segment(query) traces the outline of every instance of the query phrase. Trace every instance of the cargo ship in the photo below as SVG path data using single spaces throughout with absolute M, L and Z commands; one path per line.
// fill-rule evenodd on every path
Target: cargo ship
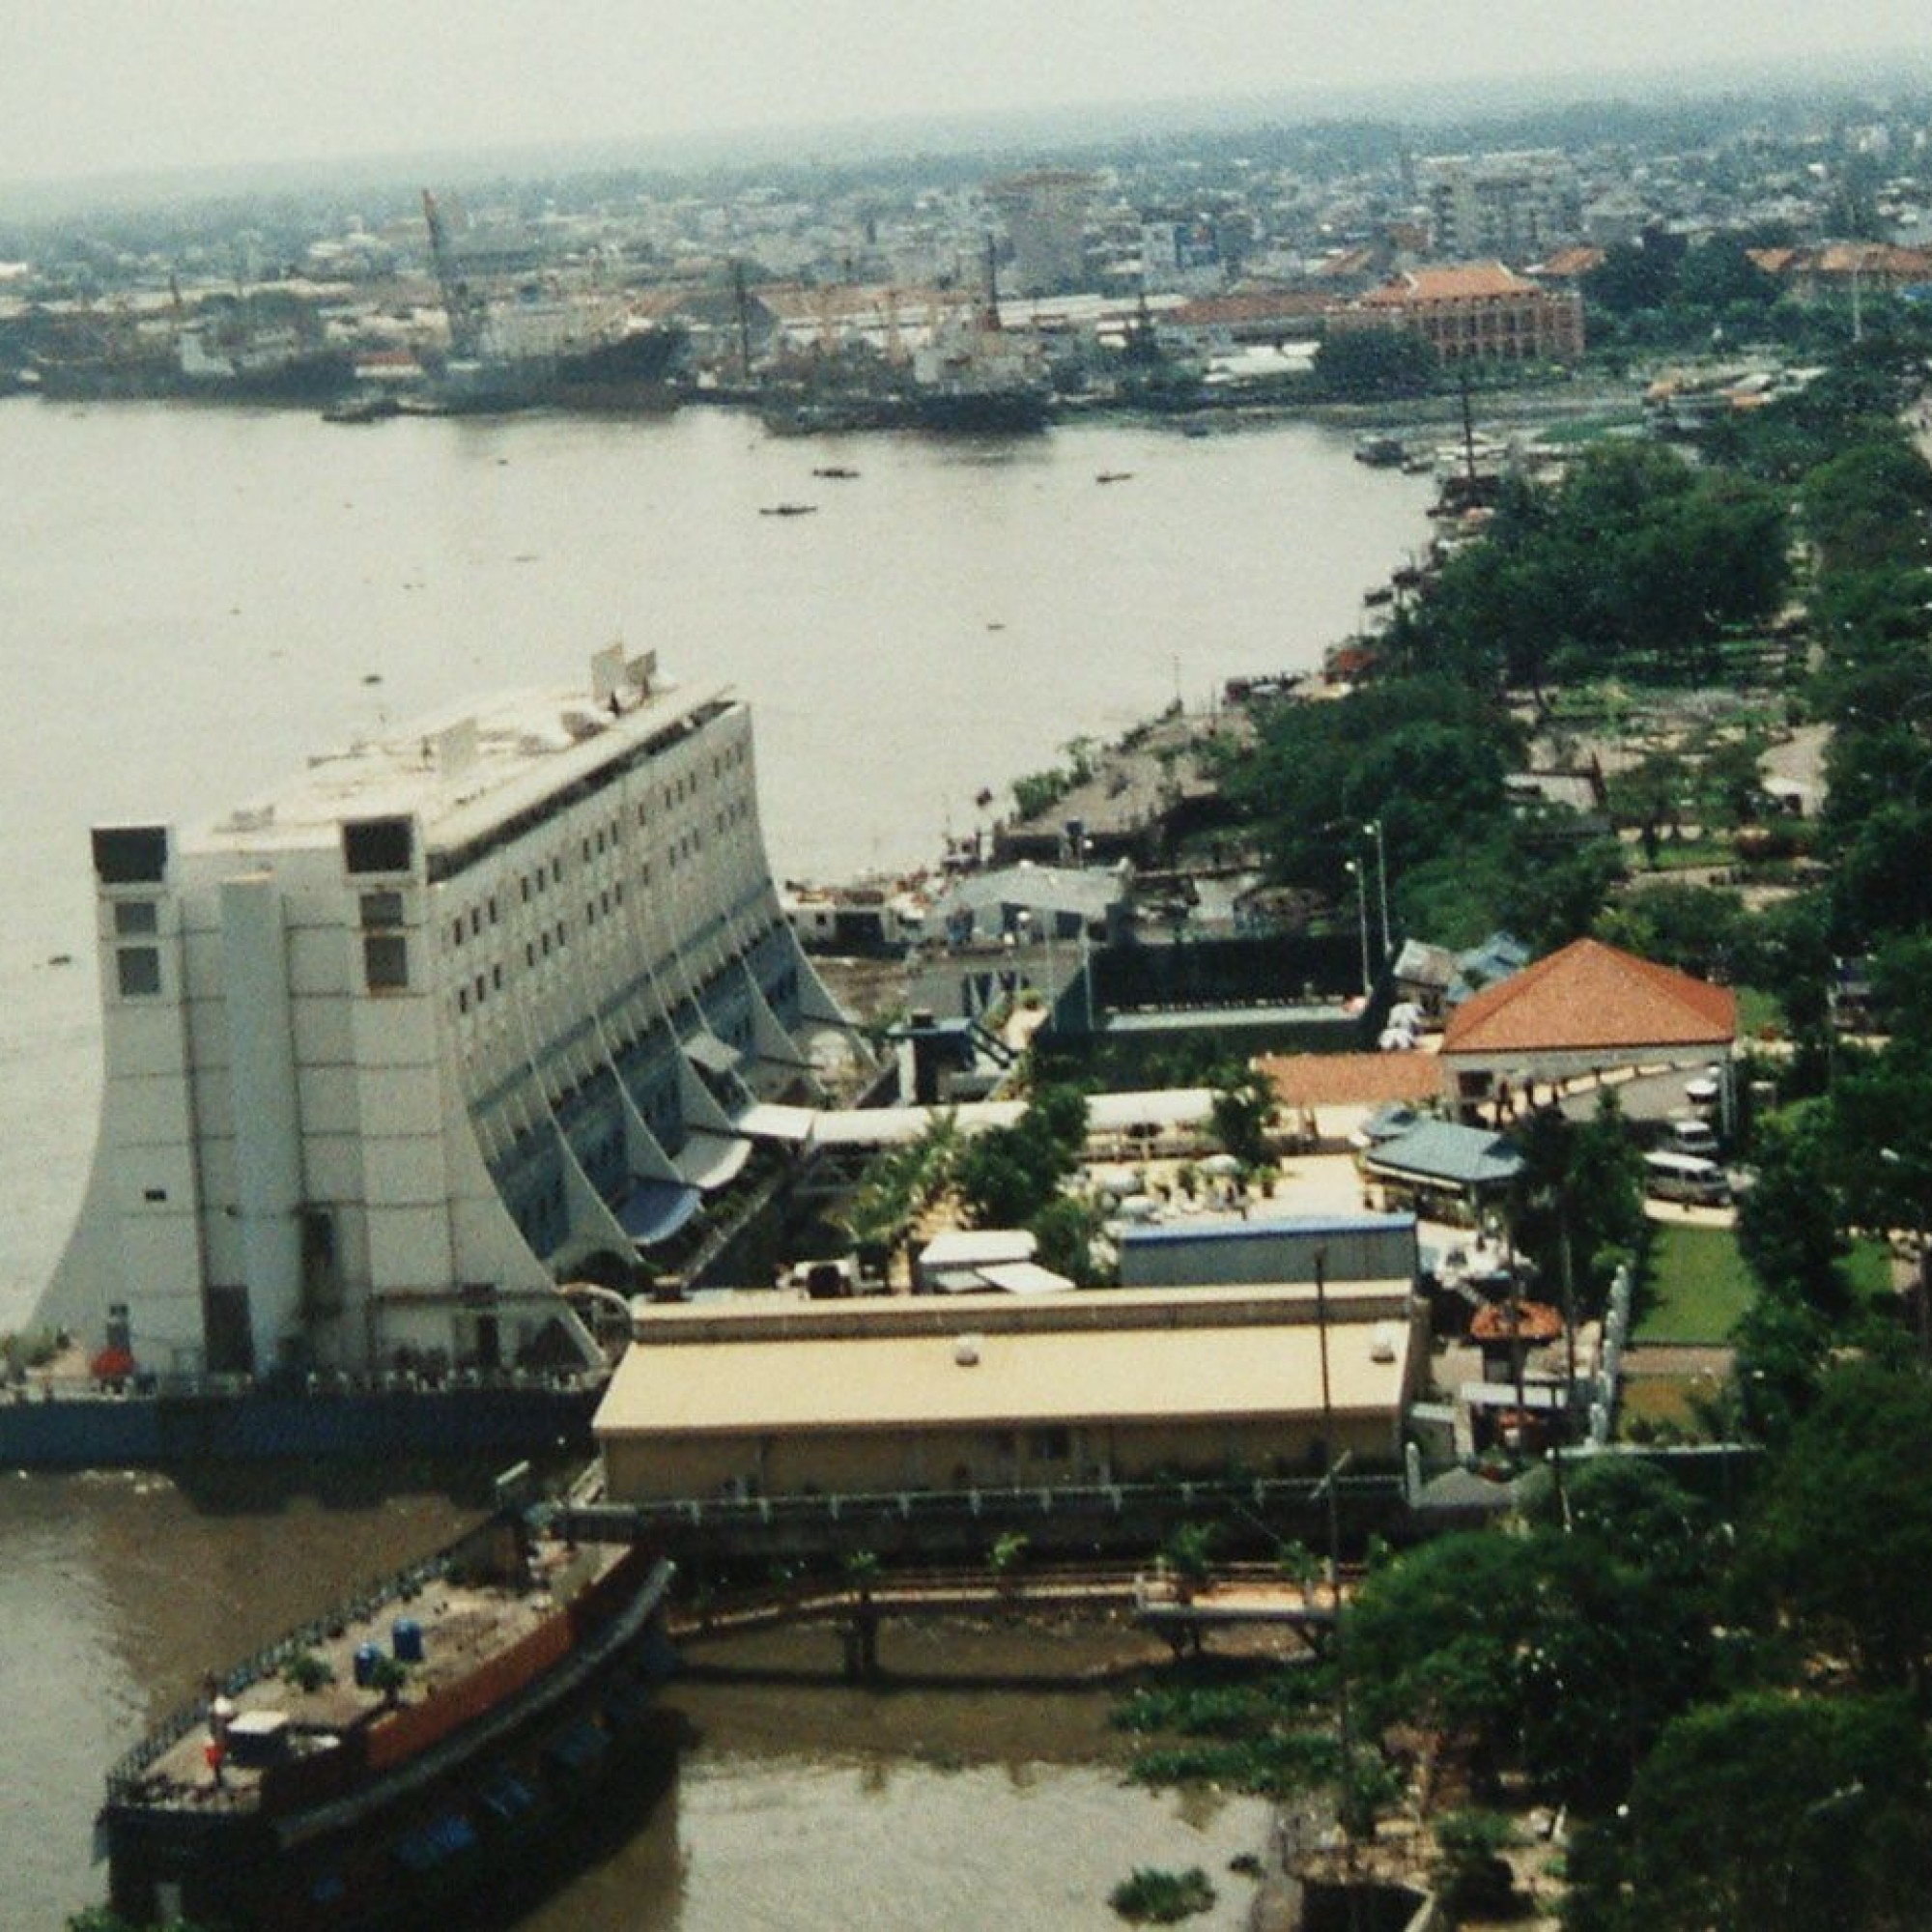
M 672 1664 L 662 1613 L 673 1568 L 638 1544 L 574 1544 L 549 1532 L 543 1515 L 507 1505 L 469 1537 L 294 1633 L 205 1686 L 203 1696 L 160 1724 L 110 1772 L 96 1838 L 108 1862 L 110 1909 L 136 1926 L 188 1919 L 249 1932 L 365 1932 L 448 1920 L 465 1903 L 532 1901 L 568 1870 L 572 1852 L 626 1800 L 658 1788 L 675 1761 L 651 1692 Z
M 544 406 L 591 411 L 665 412 L 680 401 L 672 372 L 688 344 L 689 332 L 681 324 L 641 315 L 630 303 L 526 288 L 509 299 L 489 299 L 468 280 L 459 265 L 445 220 L 434 195 L 425 189 L 422 199 L 432 262 L 449 327 L 448 355 L 432 371 L 431 405 L 447 412 L 491 412 Z

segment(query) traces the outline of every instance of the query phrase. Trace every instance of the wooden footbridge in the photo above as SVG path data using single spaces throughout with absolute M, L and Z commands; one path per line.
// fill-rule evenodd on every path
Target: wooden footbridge
M 841 1634 L 845 1675 L 858 1680 L 879 1674 L 878 1632 L 886 1620 L 1011 1619 L 1059 1614 L 1108 1615 L 1129 1619 L 1164 1638 L 1177 1654 L 1203 1649 L 1211 1632 L 1241 1627 L 1270 1628 L 1292 1634 L 1320 1651 L 1335 1626 L 1337 1600 L 1347 1603 L 1352 1581 L 1346 1574 L 1338 1589 L 1325 1581 L 1299 1582 L 1263 1565 L 1228 1565 L 1202 1581 L 1118 1564 L 995 1573 L 981 1568 L 896 1570 L 834 1585 L 782 1585 L 671 1606 L 668 1624 L 672 1640 L 687 1650 L 710 1640 L 797 1625 L 831 1625 Z

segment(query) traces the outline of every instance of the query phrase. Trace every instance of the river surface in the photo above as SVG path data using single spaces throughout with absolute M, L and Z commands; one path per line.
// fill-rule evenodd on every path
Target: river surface
M 1359 621 L 1362 593 L 1422 543 L 1429 481 L 1355 465 L 1344 433 L 1278 422 L 1186 439 L 1166 426 L 1077 425 L 1017 441 L 769 438 L 747 416 L 696 410 L 653 422 L 544 417 L 330 426 L 306 413 L 14 400 L 0 405 L 0 696 L 14 814 L 0 867 L 0 1333 L 25 1321 L 65 1238 L 91 1154 L 100 1073 L 87 827 L 112 819 L 190 823 L 266 791 L 312 752 L 501 687 L 578 679 L 592 650 L 619 637 L 689 687 L 730 686 L 753 704 L 766 844 L 781 876 L 828 878 L 922 866 L 981 819 L 974 797 L 1055 762 L 1075 737 L 1110 737 L 1176 698 L 1204 707 L 1230 675 L 1307 668 Z M 1098 1704 L 925 1690 L 882 1700 L 780 1687 L 748 1700 L 692 1687 L 699 1745 L 634 1844 L 537 1921 L 548 1928 L 1109 1924 L 1104 1890 L 1136 1862 L 1217 1864 L 1258 1836 L 1256 1820 L 1126 1792 L 1097 1741 Z M 146 1719 L 191 1690 L 203 1670 L 301 1619 L 350 1583 L 445 1538 L 474 1499 L 413 1487 L 381 1498 L 100 1479 L 0 1480 L 0 1807 L 10 1855 L 0 1928 L 47 1926 L 97 1890 L 84 1861 L 99 1774 Z M 808 516 L 761 516 L 781 500 L 816 504 Z

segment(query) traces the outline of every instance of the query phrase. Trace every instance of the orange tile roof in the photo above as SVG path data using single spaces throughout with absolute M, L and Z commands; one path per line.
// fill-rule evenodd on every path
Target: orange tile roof
M 1395 1101 L 1413 1101 L 1435 1097 L 1441 1090 L 1441 1070 L 1433 1055 L 1413 1052 L 1261 1056 L 1255 1065 L 1270 1081 L 1281 1104 L 1296 1107 L 1357 1105 L 1373 1106 Z
M 1490 261 L 1449 266 L 1426 267 L 1404 272 L 1389 283 L 1362 297 L 1364 304 L 1400 306 L 1419 302 L 1489 298 L 1537 293 L 1535 284 L 1519 275 L 1498 261 Z
M 1273 290 L 1243 290 L 1191 299 L 1175 307 L 1164 319 L 1171 324 L 1181 327 L 1300 319 L 1325 314 L 1332 305 L 1332 298 L 1304 291 Z
M 1630 1053 L 1643 1048 L 1730 1044 L 1737 1032 L 1736 993 L 1585 937 L 1471 997 L 1455 1010 L 1445 1029 L 1442 1053 L 1483 1055 L 1517 1052 L 1602 1050 Z

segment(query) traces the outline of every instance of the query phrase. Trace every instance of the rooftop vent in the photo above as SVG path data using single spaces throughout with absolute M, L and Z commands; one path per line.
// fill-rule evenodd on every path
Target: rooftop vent
M 983 1337 L 973 1334 L 962 1334 L 954 1339 L 952 1350 L 952 1359 L 957 1366 L 967 1367 L 979 1365 Z
M 1392 1324 L 1382 1323 L 1378 1325 L 1373 1334 L 1371 1344 L 1371 1359 L 1378 1363 L 1387 1363 L 1395 1360 L 1397 1353 L 1396 1332 Z

